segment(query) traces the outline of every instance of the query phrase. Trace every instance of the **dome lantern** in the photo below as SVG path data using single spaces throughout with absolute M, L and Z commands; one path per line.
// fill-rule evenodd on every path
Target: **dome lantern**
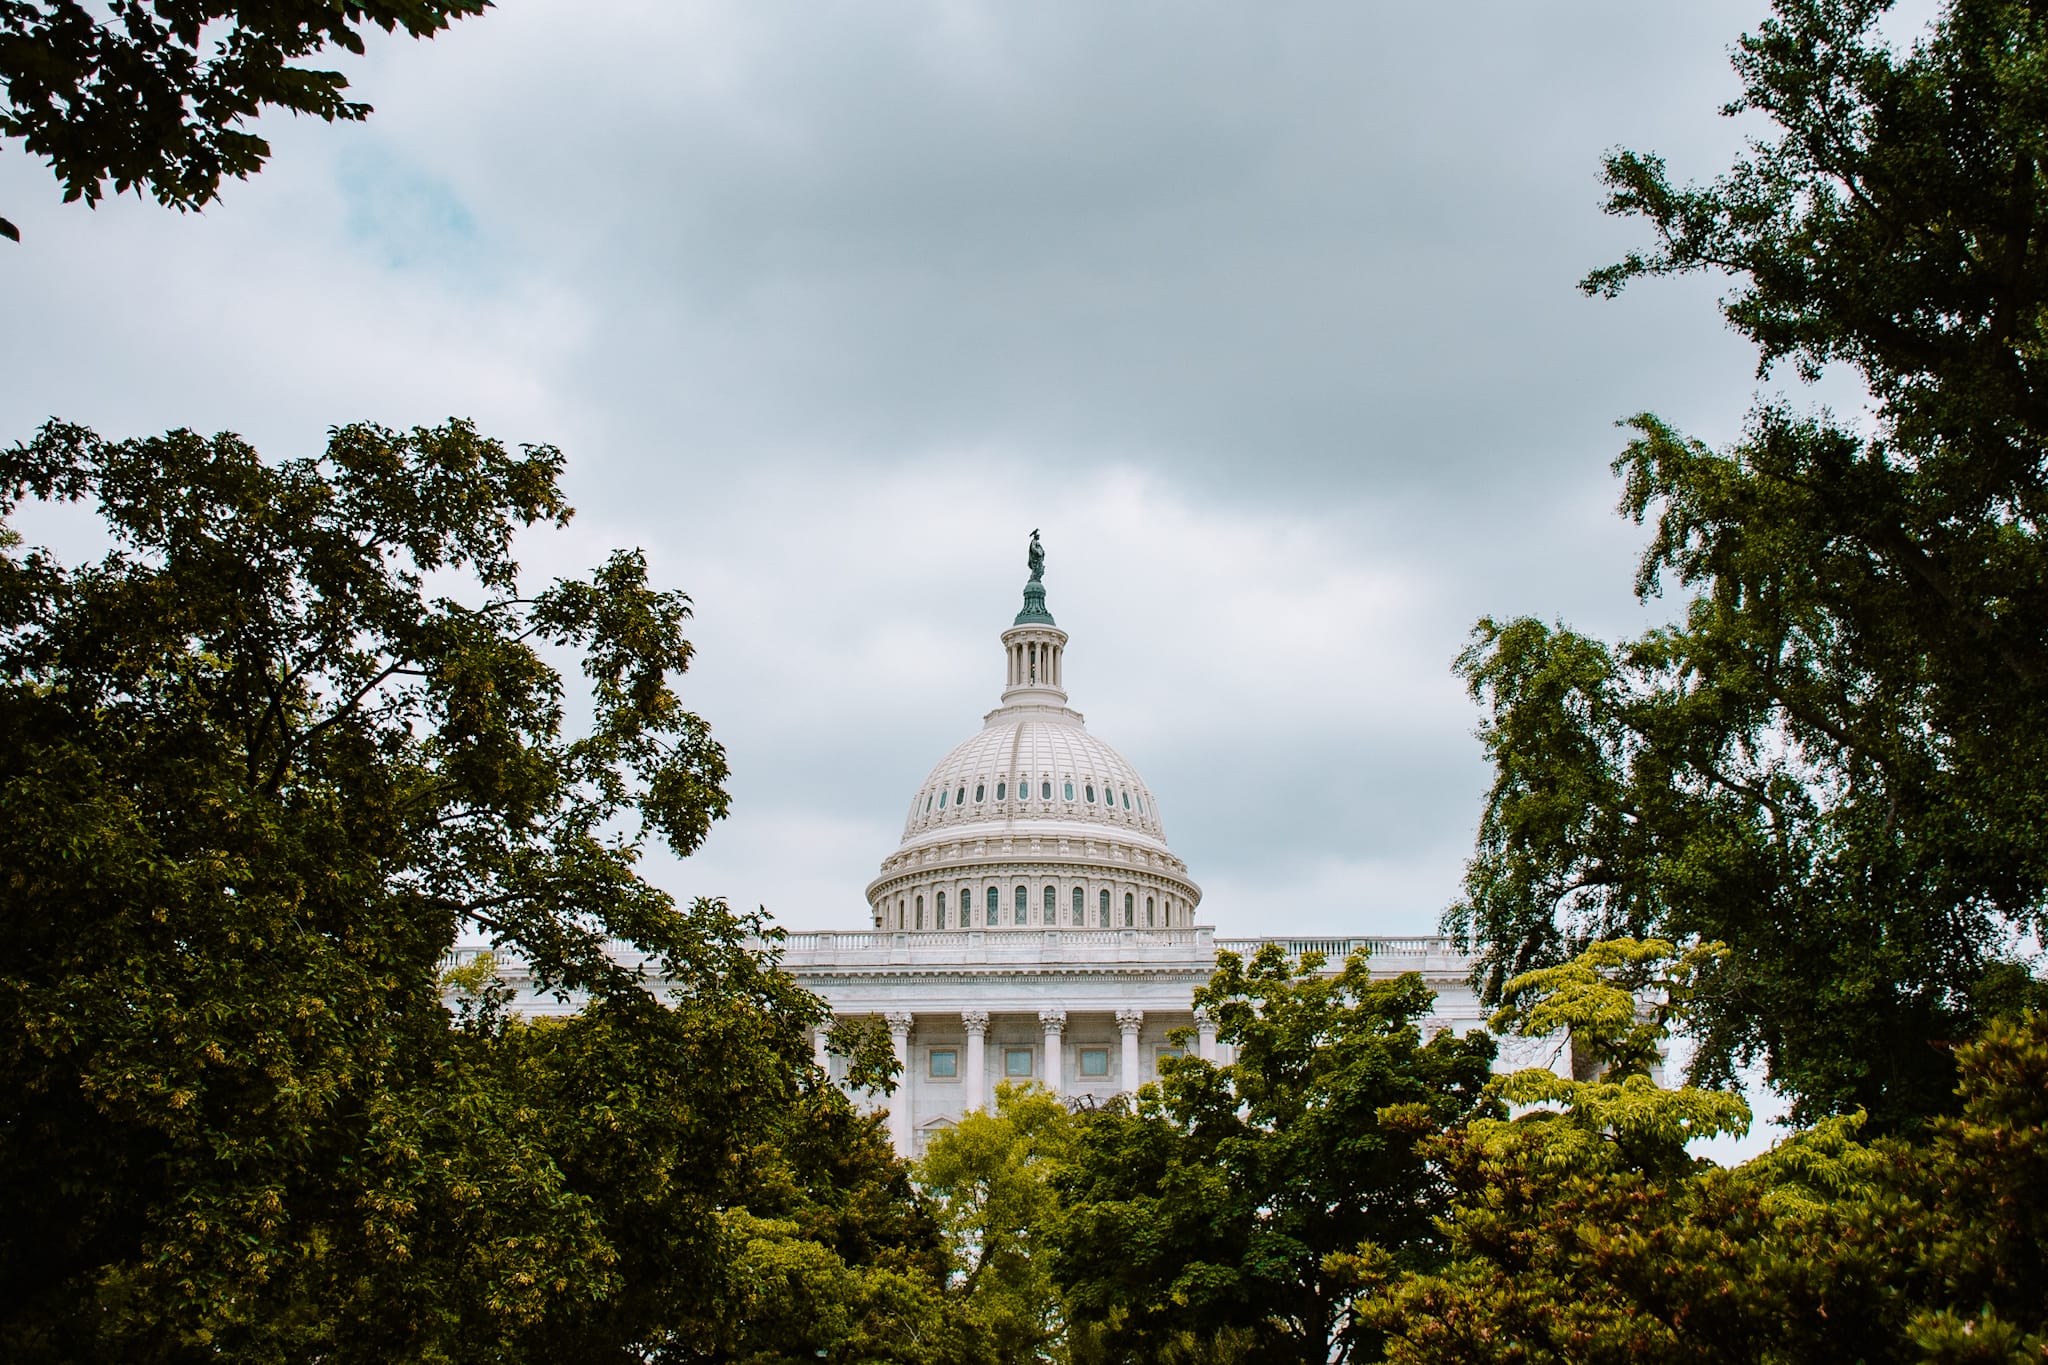
M 1068 637 L 1058 626 L 1046 606 L 1043 576 L 1045 557 L 1038 530 L 1032 530 L 1027 559 L 1030 576 L 1024 588 L 1024 606 L 1002 638 L 1006 655 L 1005 689 L 1001 698 L 1003 706 L 1028 705 L 1064 706 L 1068 700 L 1063 683 L 1063 650 Z

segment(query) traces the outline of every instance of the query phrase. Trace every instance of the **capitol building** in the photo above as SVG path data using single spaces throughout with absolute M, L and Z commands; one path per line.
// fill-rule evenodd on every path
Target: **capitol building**
M 1124 755 L 1088 730 L 1067 693 L 1067 637 L 1047 607 L 1041 544 L 1033 532 L 1022 608 L 1000 636 L 1002 687 L 978 729 L 939 760 L 909 798 L 901 840 L 866 887 L 868 929 L 788 931 L 780 947 L 781 966 L 830 1006 L 834 1018 L 875 1017 L 886 1023 L 902 1071 L 892 1095 L 855 1097 L 887 1106 L 890 1134 L 899 1153 L 913 1157 L 969 1110 L 990 1106 L 998 1082 L 1035 1082 L 1079 1107 L 1097 1104 L 1157 1079 L 1159 1061 L 1189 1045 L 1207 1061 L 1230 1060 L 1211 1020 L 1193 1008 L 1193 994 L 1213 973 L 1220 950 L 1247 956 L 1273 942 L 1292 956 L 1315 951 L 1333 971 L 1359 948 L 1368 948 L 1374 976 L 1419 972 L 1437 999 L 1424 1031 L 1481 1029 L 1487 1014 L 1467 981 L 1471 961 L 1447 937 L 1383 936 L 1218 938 L 1202 917 L 1202 888 L 1168 841 L 1160 799 Z M 538 1015 L 573 1011 L 577 1001 L 539 994 L 516 960 L 499 962 L 517 1010 Z M 1539 1046 L 1503 1038 L 1500 1066 L 1560 1064 Z M 818 1064 L 844 1083 L 844 1061 L 828 1053 L 823 1027 L 813 1039 Z M 487 949 L 467 942 L 453 954 L 459 962 Z M 1360 906 L 1361 929 L 1370 926 L 1371 907 Z
M 1201 917 L 1201 886 L 1169 844 L 1160 799 L 1126 757 L 1087 729 L 1067 690 L 1067 636 L 1047 608 L 1041 549 L 1034 531 L 1022 608 L 1001 635 L 1001 694 L 976 731 L 941 758 L 910 796 L 900 842 L 867 886 L 868 930 L 789 932 L 781 964 L 841 1016 L 884 1019 L 904 1071 L 888 1103 L 891 1135 L 899 1151 L 912 1156 L 970 1109 L 989 1106 L 998 1081 L 1035 1082 L 1080 1105 L 1100 1102 L 1156 1079 L 1159 1058 L 1179 1053 L 1185 1037 L 1206 1060 L 1225 1061 L 1212 1021 L 1193 1009 L 1193 992 L 1211 976 L 1220 949 L 1246 955 L 1272 941 L 1290 953 L 1321 952 L 1333 968 L 1368 945 L 1375 975 L 1420 972 L 1438 999 L 1426 1030 L 1482 1028 L 1485 1013 L 1467 982 L 1470 961 L 1441 937 L 1291 937 L 1219 939 Z M 822 1065 L 837 1066 L 820 1033 L 816 1052 Z

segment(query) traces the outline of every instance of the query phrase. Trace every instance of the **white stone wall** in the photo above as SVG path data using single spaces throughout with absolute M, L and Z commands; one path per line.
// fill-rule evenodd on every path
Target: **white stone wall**
M 1418 971 L 1438 996 L 1425 1030 L 1484 1028 L 1484 1013 L 1465 979 L 1470 963 L 1443 938 L 1215 939 L 1209 927 L 1182 930 L 1124 931 L 798 933 L 784 944 L 783 966 L 830 1005 L 836 1017 L 871 1015 L 889 1021 L 905 1069 L 895 1097 L 865 1097 L 889 1109 L 892 1135 L 900 1151 L 913 1156 L 969 1109 L 989 1105 L 1010 1051 L 1019 1052 L 1029 1074 L 1009 1077 L 1049 1085 L 1074 1104 L 1100 1102 L 1156 1079 L 1158 1058 L 1181 1030 L 1190 1031 L 1189 1050 L 1220 1062 L 1229 1058 L 1192 1006 L 1194 991 L 1211 977 L 1219 948 L 1247 955 L 1270 940 L 1293 952 L 1320 951 L 1333 971 L 1359 947 L 1370 946 L 1376 976 Z M 974 1024 L 982 1028 L 982 1073 L 977 1086 L 971 1076 Z M 951 1052 L 954 1075 L 933 1075 L 933 1051 Z M 1083 1053 L 1103 1053 L 1104 1075 L 1083 1075 Z M 1047 1064 L 1056 1051 L 1057 1072 Z
M 1320 952 L 1333 972 L 1359 947 L 1369 947 L 1375 977 L 1418 971 L 1437 997 L 1424 1031 L 1484 1029 L 1485 1013 L 1467 982 L 1470 961 L 1441 937 L 1217 939 L 1207 925 L 1188 929 L 791 933 L 780 947 L 782 966 L 829 1005 L 835 1017 L 868 1016 L 885 1020 L 897 1041 L 903 1073 L 894 1097 L 856 1095 L 856 1100 L 887 1109 L 897 1149 L 913 1156 L 970 1109 L 989 1106 L 1011 1050 L 1022 1053 L 1029 1072 L 1008 1077 L 1050 1086 L 1074 1105 L 1100 1103 L 1155 1079 L 1161 1051 L 1182 1047 L 1221 1063 L 1230 1059 L 1208 1023 L 1193 1012 L 1193 994 L 1212 975 L 1218 950 L 1248 956 L 1269 941 L 1291 953 Z M 1569 1070 L 1564 1048 L 1555 1041 L 1502 1039 L 1498 1071 L 1534 1065 Z M 579 1002 L 538 995 L 516 961 L 500 960 L 500 973 L 519 991 L 512 1008 L 538 1016 L 571 1013 Z M 821 1036 L 814 1040 L 818 1060 L 843 1081 L 844 1063 L 826 1056 Z M 1103 1075 L 1084 1074 L 1084 1053 L 1104 1052 Z M 934 1074 L 933 1052 L 952 1052 L 953 1075 Z M 975 1030 L 981 1031 L 982 1066 L 977 1084 L 971 1066 Z M 455 954 L 458 962 L 483 949 L 467 945 Z M 1194 1035 L 1184 1044 L 1173 1036 L 1184 1029 Z

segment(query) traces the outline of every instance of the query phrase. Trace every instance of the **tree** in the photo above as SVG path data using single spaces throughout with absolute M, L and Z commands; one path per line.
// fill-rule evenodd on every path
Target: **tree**
M 334 429 L 322 457 L 270 463 L 233 435 L 112 441 L 57 422 L 0 455 L 0 517 L 29 499 L 95 504 L 111 547 L 98 562 L 71 564 L 0 535 L 0 1169 L 12 1198 L 0 1246 L 0 1353 L 20 1361 L 686 1359 L 746 1318 L 723 1271 L 735 1240 L 761 1240 L 739 1213 L 783 1224 L 849 1269 L 862 1294 L 938 1292 L 937 1236 L 890 1158 L 811 1063 L 808 1036 L 824 1009 L 750 945 L 773 930 L 712 900 L 680 907 L 635 870 L 649 839 L 687 854 L 726 809 L 724 753 L 674 690 L 690 660 L 685 597 L 650 587 L 638 553 L 616 552 L 594 574 L 526 591 L 510 548 L 519 529 L 567 519 L 552 447 L 514 451 L 454 422 L 400 433 L 363 425 Z M 507 1019 L 484 971 L 448 983 L 468 1003 L 458 1020 L 444 1007 L 441 961 L 465 921 L 526 962 L 540 985 L 584 1002 L 575 1019 L 538 1026 Z M 551 659 L 580 664 L 582 732 L 566 733 L 573 693 Z
M 1057 1098 L 1041 1088 L 998 1084 L 994 1112 L 974 1110 L 934 1140 L 917 1169 L 918 1184 L 937 1202 L 965 1317 L 972 1322 L 991 1359 L 1003 1365 L 1062 1358 L 1066 1321 L 1051 1266 L 1060 1202 L 1053 1178 L 1073 1145 L 1073 1119 Z
M 1821 1365 L 1822 1361 L 2019 1363 L 2040 1359 L 2048 1344 L 2048 1233 L 2040 1209 L 2048 1168 L 2048 1020 L 2030 1013 L 1992 1022 L 1982 1040 L 1959 1050 L 1959 1117 L 1935 1119 L 1916 1139 L 1862 1139 L 1862 1116 L 1826 1119 L 1735 1171 L 1683 1157 L 1688 1137 L 1748 1121 L 1737 1095 L 1661 1088 L 1636 1062 L 1589 1083 L 1547 1078 L 1544 1095 L 1503 1077 L 1500 1092 L 1544 1105 L 1511 1121 L 1479 1119 L 1430 1144 L 1455 1193 L 1441 1220 L 1454 1254 L 1446 1266 L 1396 1280 L 1361 1310 L 1388 1334 L 1387 1359 L 1397 1365 Z M 1668 943 L 1601 943 L 1570 966 L 1515 983 L 1526 1004 L 1508 1019 L 1534 1032 L 1567 1024 L 1602 1052 L 1619 1036 L 1628 1049 L 1657 1040 L 1690 1007 L 1683 996 L 1709 954 L 1676 955 Z M 1643 984 L 1646 972 L 1677 987 L 1637 1018 L 1618 1017 L 1596 997 Z
M 2048 556 L 2040 526 L 2048 500 L 2048 402 L 2041 387 L 2048 344 L 2048 7 L 2000 0 L 1953 0 L 1908 52 L 1888 49 L 1875 31 L 1882 0 L 1784 0 L 1735 55 L 1745 93 L 1728 111 L 1760 113 L 1776 125 L 1725 176 L 1704 187 L 1674 188 L 1658 158 L 1622 151 L 1608 158 L 1609 211 L 1646 221 L 1658 245 L 1587 277 L 1586 289 L 1607 295 L 1642 277 L 1713 269 L 1733 276 L 1726 319 L 1759 346 L 1762 368 L 1846 366 L 1864 379 L 1874 408 L 1867 428 L 1761 401 L 1741 441 L 1715 452 L 1645 413 L 1618 462 L 1625 512 L 1655 528 L 1635 585 L 1645 598 L 1672 580 L 1687 593 L 1682 622 L 1612 646 L 1532 620 L 1482 621 L 1458 665 L 1486 715 L 1481 732 L 1496 771 L 1464 891 L 1446 926 L 1478 948 L 1480 982 L 1494 1000 L 1507 978 L 1618 934 L 1726 943 L 1693 1012 L 1700 1080 L 1722 1084 L 1737 1063 L 1760 1056 L 1801 1117 L 1865 1110 L 1879 1131 L 1909 1126 L 1952 1103 L 1954 1040 L 1968 1037 L 2031 990 L 2009 944 L 2048 910 Z
M 338 72 L 302 65 L 331 46 L 361 55 L 367 26 L 429 39 L 458 19 L 483 12 L 491 0 L 295 0 L 282 4 L 222 4 L 201 0 L 119 0 L 100 16 L 80 0 L 0 0 L 0 137 L 17 138 L 29 154 L 45 157 L 63 186 L 65 200 L 97 204 L 110 182 L 116 193 L 148 191 L 163 204 L 181 209 L 200 209 L 216 198 L 224 177 L 247 178 L 270 156 L 270 144 L 243 125 L 269 107 L 332 121 L 365 119 L 371 106 L 346 99 L 347 80 Z M 15 226 L 0 218 L 0 235 L 19 240 Z
M 1077 1119 L 1072 1156 L 1056 1177 L 1065 1204 L 1054 1271 L 1071 1314 L 1075 1359 L 1282 1362 L 1372 1359 L 1376 1332 L 1350 1312 L 1354 1292 L 1370 1278 L 1432 1263 L 1442 1244 L 1432 1220 L 1443 1186 L 1420 1152 L 1423 1139 L 1492 1106 L 1484 1093 L 1495 1046 L 1485 1034 L 1423 1036 L 1419 1025 L 1434 999 L 1416 974 L 1374 981 L 1363 950 L 1331 974 L 1313 952 L 1291 962 L 1275 944 L 1248 960 L 1220 952 L 1217 974 L 1195 996 L 1236 1056 L 1222 1067 L 1192 1057 L 1171 1061 L 1128 1109 L 1109 1109 Z

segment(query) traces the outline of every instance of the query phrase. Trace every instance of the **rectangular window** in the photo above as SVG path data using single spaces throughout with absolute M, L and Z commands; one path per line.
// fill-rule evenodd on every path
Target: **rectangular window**
M 1030 1048 L 1009 1048 L 1004 1051 L 1004 1073 L 1007 1078 L 1030 1078 L 1033 1073 L 1033 1054 Z
M 958 1053 L 956 1049 L 946 1048 L 934 1048 L 928 1052 L 928 1075 L 937 1078 L 951 1078 L 958 1075 Z
M 1107 1077 L 1109 1069 L 1109 1053 L 1107 1048 L 1089 1048 L 1085 1047 L 1079 1050 L 1079 1072 L 1082 1077 Z
M 1175 1047 L 1161 1047 L 1156 1050 L 1155 1057 L 1155 1075 L 1159 1074 L 1159 1062 L 1169 1058 L 1178 1058 L 1183 1056 L 1183 1050 Z

